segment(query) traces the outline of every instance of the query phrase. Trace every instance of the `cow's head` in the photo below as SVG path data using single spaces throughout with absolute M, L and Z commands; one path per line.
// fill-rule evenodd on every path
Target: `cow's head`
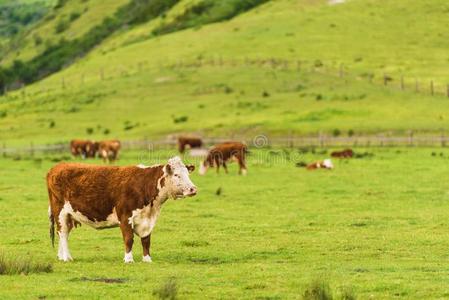
M 197 189 L 190 179 L 189 174 L 194 171 L 195 167 L 192 165 L 184 165 L 181 159 L 177 156 L 170 159 L 163 169 L 165 177 L 165 185 L 168 189 L 170 194 L 175 198 L 181 198 L 189 196 L 190 197 L 196 195 Z

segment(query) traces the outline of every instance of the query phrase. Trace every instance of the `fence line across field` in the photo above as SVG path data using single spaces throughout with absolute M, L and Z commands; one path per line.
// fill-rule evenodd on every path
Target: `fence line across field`
M 405 136 L 381 136 L 383 135 L 369 136 L 335 137 L 322 135 L 302 137 L 294 136 L 272 137 L 264 136 L 221 138 L 204 138 L 202 142 L 208 147 L 221 142 L 232 140 L 245 142 L 249 147 L 254 149 L 279 148 L 290 148 L 313 147 L 323 148 L 348 147 L 402 147 L 406 146 L 423 147 L 446 147 L 449 143 L 449 136 L 442 135 L 426 136 L 417 136 L 413 135 Z M 4 143 L 0 149 L 0 153 L 4 156 L 18 154 L 53 153 L 70 153 L 69 142 L 46 145 L 36 145 L 31 142 L 29 146 L 19 147 L 9 147 Z M 122 141 L 122 150 L 143 150 L 147 151 L 163 149 L 176 149 L 177 141 L 172 139 L 160 139 L 156 140 L 144 139 L 137 139 L 135 140 L 126 140 Z
M 449 97 L 449 84 L 438 82 L 430 78 L 425 80 L 420 79 L 415 76 L 409 76 L 401 72 L 383 73 L 379 70 L 374 72 L 366 71 L 362 73 L 353 68 L 351 71 L 351 66 L 343 63 L 322 61 L 318 60 L 314 61 L 307 60 L 278 58 L 274 57 L 258 58 L 230 58 L 219 56 L 213 56 L 194 59 L 182 59 L 174 61 L 151 65 L 148 61 L 141 61 L 128 65 L 118 65 L 106 67 L 101 67 L 95 71 L 88 72 L 84 72 L 66 77 L 62 76 L 60 80 L 60 84 L 54 83 L 49 86 L 41 86 L 40 90 L 36 90 L 33 94 L 42 93 L 60 92 L 75 87 L 83 86 L 88 81 L 103 81 L 135 75 L 144 71 L 155 70 L 178 70 L 192 68 L 213 67 L 217 68 L 226 67 L 239 67 L 243 66 L 264 68 L 273 70 L 273 72 L 282 71 L 311 72 L 320 73 L 324 75 L 338 77 L 342 79 L 350 79 L 367 82 L 379 87 L 389 88 L 400 91 L 424 94 L 435 96 L 437 95 Z M 13 90 L 20 89 L 23 98 L 27 94 L 24 83 L 18 83 Z M 7 95 L 9 91 L 5 86 L 4 94 Z M 275 78 L 277 73 L 272 73 Z

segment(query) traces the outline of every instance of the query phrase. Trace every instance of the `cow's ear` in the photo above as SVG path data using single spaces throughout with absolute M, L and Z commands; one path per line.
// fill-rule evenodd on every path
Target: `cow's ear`
M 164 166 L 164 173 L 167 175 L 172 175 L 173 173 L 172 167 L 168 164 Z
M 195 166 L 193 165 L 187 165 L 186 168 L 188 169 L 189 173 L 191 173 L 195 170 Z

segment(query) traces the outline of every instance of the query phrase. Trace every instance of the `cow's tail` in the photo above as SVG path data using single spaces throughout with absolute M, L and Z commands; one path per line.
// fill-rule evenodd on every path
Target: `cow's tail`
M 52 245 L 53 249 L 54 248 L 55 234 L 55 222 L 54 217 L 52 213 L 51 207 L 49 205 L 48 214 L 48 215 L 50 223 L 49 233 Z

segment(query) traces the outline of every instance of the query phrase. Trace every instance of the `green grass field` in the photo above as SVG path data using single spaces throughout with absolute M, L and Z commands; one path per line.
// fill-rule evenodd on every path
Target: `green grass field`
M 166 202 L 152 238 L 152 264 L 136 263 L 127 266 L 122 262 L 123 248 L 119 229 L 97 231 L 83 226 L 73 231 L 70 238 L 70 247 L 75 261 L 71 263 L 58 262 L 48 236 L 47 206 L 48 202 L 45 181 L 46 172 L 62 155 L 7 158 L 1 158 L 0 250 L 9 257 L 26 256 L 42 262 L 54 262 L 54 273 L 0 276 L 0 295 L 2 299 L 43 298 L 147 298 L 170 278 L 175 277 L 181 299 L 300 299 L 307 285 L 317 278 L 328 283 L 336 296 L 349 287 L 359 299 L 384 299 L 401 298 L 414 299 L 447 298 L 449 293 L 445 283 L 449 280 L 448 264 L 448 193 L 444 178 L 448 175 L 445 165 L 449 157 L 449 150 L 442 148 L 371 148 L 355 150 L 374 153 L 374 157 L 337 162 L 333 171 L 318 170 L 313 173 L 294 166 L 296 162 L 325 158 L 328 154 L 301 154 L 295 150 L 253 150 L 249 160 L 249 174 L 245 177 L 238 176 L 236 166 L 232 165 L 229 175 L 210 172 L 204 177 L 193 174 L 192 179 L 200 191 L 195 198 Z M 124 152 L 119 165 L 164 162 L 173 152 L 159 151 L 154 153 Z M 90 281 L 98 278 L 122 279 L 121 284 Z M 135 243 L 134 253 L 136 259 L 141 251 L 139 243 Z M 216 190 L 221 187 L 222 193 L 217 197 Z

